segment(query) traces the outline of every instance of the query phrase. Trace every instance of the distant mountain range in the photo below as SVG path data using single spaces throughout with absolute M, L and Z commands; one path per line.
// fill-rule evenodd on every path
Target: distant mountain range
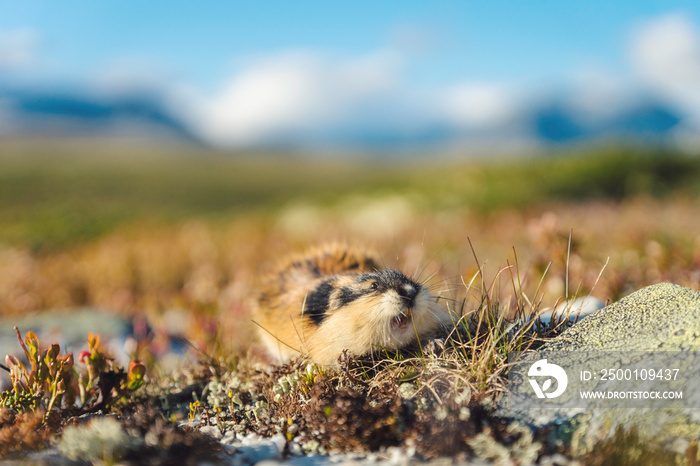
M 554 100 L 538 104 L 516 116 L 505 128 L 490 128 L 485 135 L 473 130 L 467 133 L 445 123 L 437 121 L 411 133 L 392 129 L 391 125 L 378 128 L 341 128 L 322 135 L 296 135 L 286 140 L 271 141 L 271 145 L 302 147 L 307 143 L 331 146 L 386 149 L 416 145 L 439 145 L 456 139 L 467 146 L 471 140 L 492 142 L 496 147 L 500 139 L 520 137 L 543 145 L 594 142 L 605 140 L 663 140 L 671 135 L 676 127 L 682 122 L 682 116 L 672 108 L 651 100 L 641 102 L 606 117 L 591 118 L 579 115 L 562 101 Z M 142 92 L 116 96 L 107 96 L 92 92 L 76 90 L 60 92 L 36 90 L 0 89 L 0 135 L 37 136 L 81 136 L 154 139 L 200 144 L 209 143 L 160 99 Z
M 200 138 L 176 115 L 167 109 L 160 99 L 138 94 L 115 97 L 104 96 L 89 92 L 50 92 L 34 90 L 6 90 L 0 93 L 3 97 L 0 101 L 0 133 L 9 133 L 24 136 L 94 136 L 159 139 L 171 139 L 187 142 L 201 143 Z M 7 128 L 2 128 L 2 122 L 6 122 Z
M 613 115 L 605 118 L 590 119 L 582 118 L 564 106 L 555 104 L 538 108 L 531 115 L 531 124 L 537 138 L 546 142 L 563 143 L 575 141 L 589 141 L 604 139 L 655 139 L 662 138 L 674 129 L 682 120 L 681 116 L 671 109 L 655 102 L 644 102 Z

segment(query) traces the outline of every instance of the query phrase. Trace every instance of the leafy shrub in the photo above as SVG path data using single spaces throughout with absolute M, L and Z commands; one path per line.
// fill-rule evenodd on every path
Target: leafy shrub
M 19 329 L 15 327 L 20 344 L 29 363 L 29 369 L 13 355 L 7 355 L 5 359 L 13 387 L 0 394 L 0 405 L 15 411 L 35 411 L 40 408 L 46 411 L 46 417 L 54 410 L 73 410 L 77 408 L 76 403 L 80 397 L 79 409 L 84 412 L 92 412 L 110 408 L 122 400 L 128 399 L 144 382 L 145 367 L 137 358 L 131 361 L 128 373 L 115 365 L 113 360 L 106 355 L 101 345 L 100 336 L 89 333 L 88 340 L 89 351 L 82 351 L 78 360 L 86 368 L 78 374 L 72 353 L 61 355 L 60 345 L 56 342 L 41 352 L 39 340 L 34 332 L 28 331 L 23 341 Z

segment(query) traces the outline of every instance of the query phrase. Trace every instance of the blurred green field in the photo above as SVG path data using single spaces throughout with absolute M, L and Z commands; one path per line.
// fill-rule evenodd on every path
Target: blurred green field
M 422 207 L 432 211 L 456 208 L 466 208 L 482 213 L 556 202 L 582 202 L 593 199 L 619 200 L 640 195 L 662 198 L 671 195 L 696 196 L 700 191 L 700 157 L 665 150 L 618 148 L 565 152 L 534 157 L 484 159 L 427 157 L 417 158 L 366 157 L 340 158 L 303 157 L 292 154 L 233 154 L 204 149 L 179 147 L 152 147 L 114 143 L 50 141 L 38 142 L 0 142 L 0 241 L 37 250 L 54 249 L 89 241 L 125 224 L 142 221 L 171 223 L 194 217 L 210 220 L 230 219 L 244 213 L 270 213 L 289 203 L 307 202 L 319 205 L 332 205 L 349 196 L 361 194 L 370 197 L 394 194 L 411 196 Z
M 480 306 L 479 291 L 465 285 L 479 273 L 504 314 L 513 314 L 526 294 L 530 310 L 550 309 L 569 297 L 592 294 L 603 301 L 614 301 L 646 285 L 667 281 L 700 290 L 700 157 L 653 149 L 614 148 L 514 158 L 340 158 L 303 157 L 291 154 L 235 154 L 202 149 L 88 141 L 1 142 L 0 149 L 0 317 L 87 306 L 110 309 L 126 315 L 145 315 L 154 328 L 167 327 L 173 311 L 186 320 L 184 336 L 216 355 L 246 352 L 254 340 L 250 304 L 265 268 L 286 254 L 336 239 L 378 251 L 386 267 L 398 267 L 421 280 L 426 280 L 470 311 Z

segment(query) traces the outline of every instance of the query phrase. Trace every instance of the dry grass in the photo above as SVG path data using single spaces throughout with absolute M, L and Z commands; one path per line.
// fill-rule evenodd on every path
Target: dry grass
M 391 198 L 335 208 L 290 206 L 275 216 L 248 216 L 225 222 L 188 221 L 174 226 L 140 224 L 121 229 L 89 243 L 53 252 L 35 252 L 18 246 L 0 248 L 0 310 L 6 316 L 56 308 L 99 306 L 131 315 L 145 313 L 155 325 L 168 318 L 170 309 L 184 309 L 186 337 L 217 353 L 242 352 L 250 342 L 249 305 L 259 273 L 281 255 L 327 240 L 344 239 L 382 251 L 385 264 L 398 267 L 422 280 L 430 278 L 431 288 L 468 314 L 481 307 L 483 287 L 509 318 L 516 311 L 550 308 L 566 297 L 588 295 L 595 286 L 594 295 L 605 301 L 615 301 L 639 287 L 667 280 L 696 289 L 700 288 L 700 208 L 695 200 L 679 199 L 662 201 L 642 198 L 619 202 L 550 205 L 521 211 L 502 211 L 483 216 L 466 211 L 429 213 L 415 209 L 407 199 Z M 220 327 L 215 342 L 211 337 L 211 329 Z M 479 262 L 474 258 L 468 239 L 472 243 Z M 608 265 L 598 281 L 601 269 L 609 260 Z
M 226 370 L 256 385 L 241 395 L 245 404 L 266 400 L 267 408 L 258 407 L 253 421 L 248 411 L 231 408 L 229 414 L 203 410 L 210 419 L 221 415 L 243 432 L 273 433 L 289 418 L 299 427 L 299 439 L 309 438 L 324 425 L 324 449 L 361 449 L 414 441 L 425 456 L 477 450 L 474 439 L 481 434 L 514 444 L 523 438 L 487 416 L 480 403 L 499 395 L 507 354 L 557 334 L 562 328 L 533 328 L 532 316 L 571 298 L 592 295 L 604 301 L 615 301 L 635 290 L 664 280 L 700 290 L 700 201 L 685 191 L 673 191 L 662 198 L 621 194 L 578 200 L 534 197 L 536 203 L 495 202 L 499 209 L 462 201 L 460 196 L 472 195 L 469 179 L 456 173 L 449 177 L 432 179 L 431 187 L 391 183 L 362 194 L 362 189 L 333 196 L 292 197 L 284 203 L 285 189 L 277 192 L 272 210 L 222 211 L 215 217 L 190 214 L 166 221 L 136 217 L 76 242 L 57 243 L 51 248 L 36 248 L 32 241 L 0 243 L 0 314 L 5 318 L 54 309 L 96 305 L 127 316 L 145 316 L 154 328 L 154 347 L 167 331 L 185 338 L 200 350 L 196 357 L 206 362 L 208 374 L 194 382 L 183 373 L 173 376 L 186 386 L 187 399 L 209 381 L 224 380 Z M 453 313 L 456 325 L 438 339 L 398 353 L 379 352 L 367 358 L 346 360 L 340 372 L 324 373 L 295 389 L 293 397 L 272 402 L 280 378 L 305 371 L 301 365 L 270 369 L 256 343 L 250 311 L 259 276 L 282 255 L 335 239 L 369 247 L 381 253 L 386 266 L 397 267 L 427 285 Z M 347 414 L 357 409 L 371 414 L 367 423 L 353 424 Z M 354 432 L 364 432 L 365 439 L 354 445 L 338 443 Z M 446 440 L 444 449 L 431 448 L 437 438 Z M 161 382 L 151 371 L 152 391 Z M 260 189 L 251 181 L 246 187 L 252 193 Z M 317 189 L 331 191 L 332 180 Z M 393 394 L 408 390 L 401 402 Z

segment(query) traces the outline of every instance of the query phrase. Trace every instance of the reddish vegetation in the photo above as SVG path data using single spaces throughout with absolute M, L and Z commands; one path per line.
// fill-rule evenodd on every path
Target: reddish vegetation
M 188 404 L 210 379 L 221 376 L 225 369 L 237 368 L 241 378 L 256 388 L 239 393 L 242 405 L 265 401 L 265 416 L 251 418 L 246 410 L 201 408 L 202 423 L 227 421 L 242 434 L 255 432 L 268 436 L 281 431 L 301 444 L 313 439 L 328 451 L 374 450 L 389 445 L 412 445 L 426 458 L 474 451 L 469 442 L 481 433 L 505 445 L 515 444 L 523 433 L 511 431 L 480 404 L 479 391 L 465 403 L 455 401 L 456 387 L 480 387 L 484 374 L 465 374 L 466 361 L 488 345 L 467 347 L 462 361 L 435 375 L 426 369 L 413 379 L 409 367 L 370 369 L 372 377 L 358 378 L 358 367 L 340 374 L 322 374 L 276 402 L 273 388 L 280 378 L 301 368 L 293 366 L 260 371 L 250 368 L 264 358 L 255 347 L 249 306 L 260 272 L 282 255 L 322 241 L 341 239 L 374 248 L 388 265 L 397 265 L 449 299 L 444 302 L 470 313 L 480 307 L 485 291 L 502 312 L 552 308 L 567 295 L 593 295 L 604 301 L 615 301 L 636 289 L 665 280 L 700 290 L 700 202 L 679 198 L 661 201 L 640 197 L 619 202 L 590 202 L 579 204 L 553 204 L 521 211 L 500 211 L 482 216 L 465 210 L 427 213 L 414 208 L 406 200 L 347 209 L 289 208 L 276 217 L 241 217 L 227 224 L 190 222 L 174 227 L 134 226 L 116 231 L 92 242 L 60 251 L 35 253 L 19 247 L 0 248 L 0 308 L 5 316 L 49 309 L 90 305 L 106 307 L 129 316 L 146 316 L 155 330 L 151 348 L 166 343 L 165 332 L 179 333 L 203 351 L 207 373 L 186 381 L 179 395 L 170 394 L 171 408 Z M 140 453 L 164 460 L 202 454 L 201 444 L 212 450 L 215 444 L 196 433 L 175 429 L 158 411 L 161 407 L 148 403 L 139 408 L 128 406 L 121 424 L 158 438 L 160 450 Z M 43 416 L 2 411 L 0 415 L 0 447 L 25 449 L 42 448 L 50 437 L 40 426 Z M 415 385 L 429 392 L 430 410 L 413 399 L 396 395 L 402 380 L 419 380 Z M 609 457 L 624 457 L 613 442 L 602 446 Z M 438 420 L 432 407 L 444 406 L 444 417 Z M 160 396 L 156 387 L 150 387 L 151 400 Z M 633 434 L 620 433 L 625 439 L 636 442 Z
M 226 225 L 190 222 L 177 227 L 133 227 L 115 232 L 91 243 L 56 252 L 38 253 L 11 247 L 0 250 L 0 308 L 5 316 L 47 309 L 92 305 L 109 308 L 129 315 L 146 314 L 154 327 L 173 325 L 170 309 L 183 309 L 177 327 L 184 330 L 187 338 L 217 353 L 243 352 L 248 348 L 252 332 L 248 306 L 259 272 L 283 254 L 329 239 L 344 239 L 373 247 L 383 256 L 383 260 L 423 279 L 430 277 L 435 290 L 448 290 L 444 295 L 462 299 L 466 284 L 479 271 L 468 241 L 470 239 L 488 281 L 493 279 L 506 264 L 517 265 L 521 283 L 531 299 L 539 285 L 542 307 L 551 307 L 565 295 L 568 268 L 568 293 L 582 295 L 591 293 L 604 301 L 614 301 L 638 288 L 664 280 L 696 289 L 700 286 L 700 208 L 699 203 L 683 199 L 667 200 L 637 199 L 618 203 L 604 202 L 558 205 L 521 211 L 503 211 L 484 216 L 464 212 L 426 214 L 411 209 L 409 204 L 378 206 L 395 226 L 389 231 L 365 218 L 372 206 L 344 213 L 336 210 L 305 212 L 293 208 L 280 214 L 276 223 L 266 218 L 241 218 Z M 511 277 L 501 274 L 500 292 L 504 301 L 512 301 Z M 304 225 L 309 214 L 317 224 L 310 230 Z M 608 258 L 610 262 L 596 281 Z

